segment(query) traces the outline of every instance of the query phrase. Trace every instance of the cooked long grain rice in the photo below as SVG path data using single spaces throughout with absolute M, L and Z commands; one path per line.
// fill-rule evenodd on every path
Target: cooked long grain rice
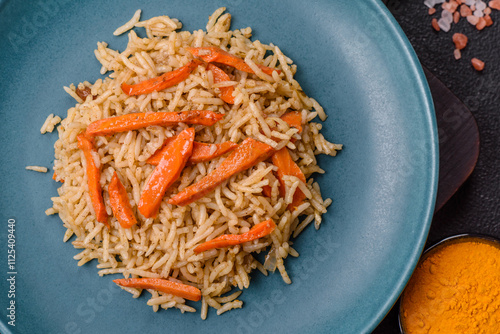
M 116 29 L 113 33 L 113 35 L 117 36 L 122 34 L 131 29 L 139 22 L 141 14 L 141 10 L 140 9 L 136 11 L 131 19 L 126 23 L 122 26 Z
M 55 126 L 61 122 L 61 118 L 58 116 L 54 116 L 54 114 L 50 114 L 45 121 L 40 130 L 41 134 L 44 134 L 48 132 L 50 133 L 51 132 L 54 130 Z
M 201 318 L 206 319 L 209 306 L 216 309 L 218 314 L 241 307 L 243 302 L 236 299 L 250 283 L 250 272 L 256 268 L 265 275 L 277 268 L 286 284 L 292 282 L 285 269 L 284 259 L 289 255 L 299 256 L 290 239 L 297 236 L 313 221 L 318 229 L 323 214 L 331 203 L 330 199 L 322 200 L 319 187 L 310 177 L 313 172 L 324 172 L 317 164 L 315 155 L 322 153 L 334 156 L 341 146 L 327 142 L 320 132 L 321 124 L 311 122 L 317 115 L 323 120 L 327 117 L 322 108 L 314 99 L 307 97 L 293 77 L 297 66 L 277 47 L 250 40 L 251 28 L 229 31 L 231 16 L 222 7 L 211 15 L 205 31 L 175 31 L 182 26 L 178 20 L 162 16 L 139 22 L 140 10 L 123 26 L 116 30 L 115 35 L 136 27 L 146 28 L 147 38 L 139 38 L 133 29 L 128 34 L 129 43 L 123 52 L 111 50 L 105 42 L 98 42 L 95 56 L 102 65 L 101 73 L 113 72 L 103 80 L 99 79 L 93 84 L 86 82 L 79 84 L 90 88 L 96 99 L 88 98 L 84 101 L 77 95 L 73 84 L 63 89 L 79 103 L 68 111 L 67 116 L 58 128 L 59 139 L 56 143 L 54 169 L 59 180 L 64 181 L 46 214 L 58 213 L 67 229 L 63 241 L 68 241 L 74 235 L 73 246 L 83 250 L 73 258 L 81 265 L 94 259 L 98 261 L 99 275 L 121 274 L 125 277 L 147 277 L 168 279 L 200 288 L 202 293 Z M 118 173 L 127 191 L 139 224 L 124 230 L 113 216 L 109 220 L 109 229 L 96 221 L 87 186 L 83 155 L 76 144 L 76 136 L 95 120 L 135 112 L 180 111 L 204 108 L 223 114 L 224 118 L 212 127 L 195 126 L 197 142 L 218 143 L 230 140 L 238 143 L 251 136 L 277 149 L 287 146 L 292 157 L 308 179 L 306 183 L 293 176 L 285 177 L 286 195 L 281 199 L 279 181 L 274 174 L 278 169 L 267 160 L 231 178 L 203 198 L 185 207 L 177 207 L 167 203 L 168 198 L 214 170 L 225 157 L 186 167 L 179 180 L 168 190 L 157 218 L 147 220 L 136 210 L 141 191 L 154 167 L 144 162 L 169 138 L 186 128 L 185 124 L 168 127 L 155 126 L 105 137 L 96 137 L 97 154 L 94 159 L 101 169 L 101 183 L 107 213 L 112 214 L 107 188 L 114 171 Z M 229 73 L 231 81 L 214 84 L 212 73 L 200 65 L 183 83 L 161 91 L 137 96 L 127 96 L 120 89 L 121 82 L 136 83 L 187 64 L 193 58 L 185 47 L 196 47 L 215 45 L 241 57 L 255 71 L 254 75 L 232 69 Z M 242 245 L 195 254 L 193 249 L 200 243 L 228 233 L 236 234 L 246 232 L 254 225 L 272 217 L 277 226 L 271 235 Z M 154 310 L 176 308 L 183 312 L 194 312 L 195 308 L 185 305 L 184 299 L 149 289 L 152 296 L 147 302 Z M 302 112 L 303 130 L 301 134 L 278 117 L 292 108 Z M 235 87 L 235 104 L 225 104 L 218 96 L 221 87 Z M 307 198 L 292 214 L 287 208 L 296 191 L 302 191 Z M 40 131 L 51 131 L 59 120 L 50 114 Z M 264 266 L 252 256 L 271 247 Z M 280 69 L 270 76 L 262 72 L 257 63 Z M 271 198 L 261 195 L 264 186 L 271 186 Z M 123 288 L 137 298 L 141 293 L 141 289 Z M 305 217 L 300 223 L 299 215 Z
M 229 302 L 225 304 L 220 308 L 217 311 L 217 315 L 220 315 L 230 310 L 238 308 L 242 308 L 243 304 L 243 302 L 238 300 L 234 300 L 236 301 Z
M 25 168 L 26 170 L 30 170 L 43 173 L 47 173 L 48 171 L 49 170 L 45 167 L 41 166 L 26 166 Z

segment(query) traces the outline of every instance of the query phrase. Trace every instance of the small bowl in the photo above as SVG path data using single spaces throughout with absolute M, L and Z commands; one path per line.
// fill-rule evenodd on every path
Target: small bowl
M 461 234 L 459 235 L 451 236 L 444 239 L 434 244 L 425 250 L 422 255 L 415 268 L 415 271 L 418 266 L 430 253 L 432 251 L 441 247 L 447 246 L 451 244 L 458 243 L 466 241 L 474 241 L 486 243 L 490 245 L 494 246 L 500 249 L 500 239 L 490 236 L 478 234 Z M 402 293 L 399 299 L 398 304 L 398 319 L 399 327 L 401 334 L 407 334 L 404 330 L 402 319 L 402 301 L 406 288 L 405 288 Z M 408 281 L 408 284 L 411 279 Z

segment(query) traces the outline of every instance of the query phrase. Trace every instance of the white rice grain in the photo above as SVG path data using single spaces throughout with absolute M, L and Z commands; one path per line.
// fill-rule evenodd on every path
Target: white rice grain
M 117 36 L 122 34 L 133 28 L 137 22 L 138 23 L 140 20 L 141 12 L 140 8 L 139 10 L 137 10 L 131 19 L 126 23 L 122 26 L 116 29 L 113 33 L 113 35 Z
M 26 170 L 30 170 L 43 173 L 47 173 L 48 172 L 48 168 L 41 166 L 26 166 L 25 168 Z
M 243 304 L 243 302 L 238 300 L 236 300 L 225 304 L 220 308 L 217 311 L 217 315 L 220 315 L 228 311 L 233 309 L 242 308 Z

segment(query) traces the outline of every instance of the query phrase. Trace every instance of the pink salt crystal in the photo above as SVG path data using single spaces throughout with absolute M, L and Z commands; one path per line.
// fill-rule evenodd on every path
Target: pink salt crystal
M 447 19 L 441 18 L 438 20 L 438 24 L 441 30 L 445 31 L 443 32 L 448 32 L 450 30 L 451 26 L 452 18 L 450 18 L 450 21 L 447 21 Z
M 479 18 L 478 17 L 473 15 L 469 15 L 468 17 L 467 15 L 467 19 L 469 23 L 475 26 L 479 21 Z
M 500 10 L 500 0 L 493 0 L 488 3 L 488 6 L 493 9 Z
M 484 15 L 483 11 L 481 10 L 478 10 L 474 11 L 474 16 L 481 17 L 485 16 Z
M 486 25 L 486 21 L 482 16 L 480 19 L 479 17 L 478 23 L 476 25 L 476 29 L 478 30 L 482 30 L 486 27 L 487 23 Z
M 473 67 L 478 71 L 482 71 L 484 69 L 485 63 L 482 61 L 476 58 L 472 58 L 471 61 Z
M 456 4 L 455 2 L 452 3 L 453 2 L 445 2 L 442 4 L 442 8 L 445 10 L 449 11 L 451 13 L 455 12 L 456 8 Z M 455 4 L 455 6 L 454 7 L 453 3 Z
M 456 60 L 459 60 L 461 57 L 461 51 L 459 49 L 455 49 L 454 52 L 454 56 Z
M 470 15 L 472 15 L 472 11 L 470 9 L 467 5 L 463 4 L 460 8 L 460 12 L 462 17 L 466 17 Z
M 484 17 L 486 24 L 486 26 L 490 26 L 494 23 L 493 22 L 491 18 L 490 15 L 485 15 Z
M 432 27 L 437 31 L 440 31 L 440 27 L 436 18 L 433 18 L 431 22 Z
M 453 14 L 449 11 L 445 9 L 443 9 L 443 11 L 441 13 L 441 18 L 442 18 L 446 21 L 450 23 L 452 22 L 453 18 Z
M 483 1 L 477 1 L 476 4 L 476 9 L 479 10 L 483 11 L 487 6 L 486 5 Z

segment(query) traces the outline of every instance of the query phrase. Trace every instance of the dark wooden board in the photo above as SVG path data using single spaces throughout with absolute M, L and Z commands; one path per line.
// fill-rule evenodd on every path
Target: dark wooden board
M 479 155 L 479 131 L 474 117 L 467 106 L 461 101 L 438 79 L 428 69 L 423 68 L 431 90 L 435 108 L 439 139 L 440 161 L 438 190 L 435 211 L 437 211 L 446 203 L 465 181 L 473 171 Z

